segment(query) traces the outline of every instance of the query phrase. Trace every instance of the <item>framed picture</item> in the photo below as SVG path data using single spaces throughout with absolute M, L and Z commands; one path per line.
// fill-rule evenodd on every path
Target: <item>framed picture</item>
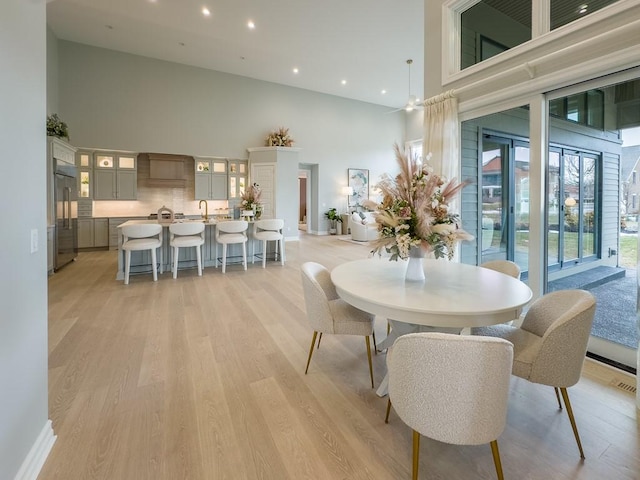
M 360 207 L 363 201 L 369 198 L 369 169 L 354 169 L 348 168 L 348 186 L 353 188 L 353 193 L 349 198 L 349 209 Z

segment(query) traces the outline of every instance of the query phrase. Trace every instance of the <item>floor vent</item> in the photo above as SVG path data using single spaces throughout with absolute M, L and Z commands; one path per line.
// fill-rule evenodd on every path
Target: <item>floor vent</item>
M 615 384 L 616 388 L 623 390 L 627 392 L 635 394 L 637 392 L 637 388 L 634 386 L 630 384 L 623 381 L 616 381 Z

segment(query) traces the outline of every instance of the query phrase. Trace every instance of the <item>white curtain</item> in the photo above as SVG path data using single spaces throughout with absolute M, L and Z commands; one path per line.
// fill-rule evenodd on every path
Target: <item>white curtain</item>
M 444 93 L 428 99 L 424 103 L 424 124 L 425 132 L 423 142 L 423 153 L 424 157 L 431 153 L 430 162 L 434 169 L 435 173 L 442 175 L 449 179 L 459 176 L 459 167 L 460 137 L 458 115 L 458 103 L 453 90 Z

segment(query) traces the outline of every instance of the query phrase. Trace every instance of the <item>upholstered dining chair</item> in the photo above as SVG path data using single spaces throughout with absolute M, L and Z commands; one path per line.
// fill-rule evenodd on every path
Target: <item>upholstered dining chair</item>
M 554 387 L 559 407 L 562 408 L 558 389 L 562 395 L 581 457 L 585 457 L 568 395 L 567 388 L 576 384 L 580 378 L 596 306 L 595 297 L 585 290 L 563 290 L 545 294 L 531 305 L 520 328 L 503 324 L 473 329 L 472 334 L 502 338 L 514 343 L 514 357 L 512 374 L 532 382 Z
M 505 428 L 508 402 L 510 374 L 513 357 L 513 346 L 507 341 L 495 338 L 464 336 L 432 332 L 409 334 L 399 337 L 388 354 L 387 363 L 389 371 L 389 396 L 396 412 L 403 422 L 413 429 L 413 458 L 412 479 L 418 479 L 420 435 L 442 442 L 457 445 L 477 445 L 490 443 L 498 479 L 503 479 L 503 475 L 497 440 Z
M 247 256 L 246 249 L 248 222 L 244 220 L 230 220 L 221 222 L 216 225 L 216 242 L 223 245 L 222 268 L 222 274 L 226 273 L 227 253 L 227 246 L 230 244 L 242 244 L 243 258 L 243 266 L 244 270 L 247 270 Z
M 195 247 L 196 251 L 198 274 L 200 277 L 202 274 L 202 246 L 205 241 L 205 225 L 201 222 L 188 222 L 186 223 L 174 223 L 169 226 L 170 238 L 170 245 L 173 250 L 173 263 L 172 267 L 173 279 L 177 278 L 178 261 L 180 248 Z
M 125 272 L 124 285 L 129 284 L 131 257 L 131 251 L 137 251 L 150 250 L 151 254 L 151 265 L 153 277 L 153 281 L 157 281 L 157 260 L 156 251 L 160 249 L 160 273 L 163 273 L 162 247 L 162 226 L 156 223 L 148 224 L 135 224 L 122 227 L 122 232 L 123 238 L 122 249 L 125 253 Z
M 307 316 L 313 330 L 313 334 L 307 362 L 305 372 L 307 374 L 318 333 L 350 335 L 360 335 L 365 337 L 371 383 L 371 387 L 374 388 L 374 383 L 370 343 L 369 336 L 373 335 L 374 316 L 350 305 L 340 298 L 337 293 L 329 272 L 323 265 L 313 262 L 306 262 L 301 266 L 303 288 L 306 307 Z
M 486 268 L 503 273 L 517 279 L 521 279 L 520 278 L 521 271 L 519 266 L 515 262 L 508 260 L 493 260 L 482 263 L 478 266 Z
M 284 241 L 283 240 L 284 236 L 282 231 L 284 226 L 284 220 L 280 219 L 266 219 L 262 220 L 258 220 L 253 223 L 253 238 L 258 241 L 262 241 L 262 267 L 266 268 L 267 242 L 272 241 L 276 242 L 275 254 L 275 258 L 277 261 L 279 255 L 281 265 L 284 265 L 285 261 Z M 255 259 L 255 250 L 252 255 L 252 264 Z

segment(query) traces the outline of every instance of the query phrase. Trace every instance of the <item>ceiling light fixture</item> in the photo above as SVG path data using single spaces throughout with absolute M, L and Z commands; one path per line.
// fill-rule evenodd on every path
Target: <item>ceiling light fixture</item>
M 383 94 L 383 95 L 387 93 L 386 89 L 382 89 L 384 90 L 381 90 L 381 94 Z
M 251 30 L 255 29 L 255 23 L 253 21 L 249 20 L 247 24 L 247 27 Z
M 299 72 L 299 69 L 296 67 L 293 68 L 293 73 L 296 74 L 300 73 Z
M 211 14 L 210 10 L 206 7 L 203 7 L 202 10 L 202 14 L 207 17 L 211 15 Z
M 346 85 L 347 83 L 347 81 L 346 80 L 342 80 L 341 83 L 342 85 Z

